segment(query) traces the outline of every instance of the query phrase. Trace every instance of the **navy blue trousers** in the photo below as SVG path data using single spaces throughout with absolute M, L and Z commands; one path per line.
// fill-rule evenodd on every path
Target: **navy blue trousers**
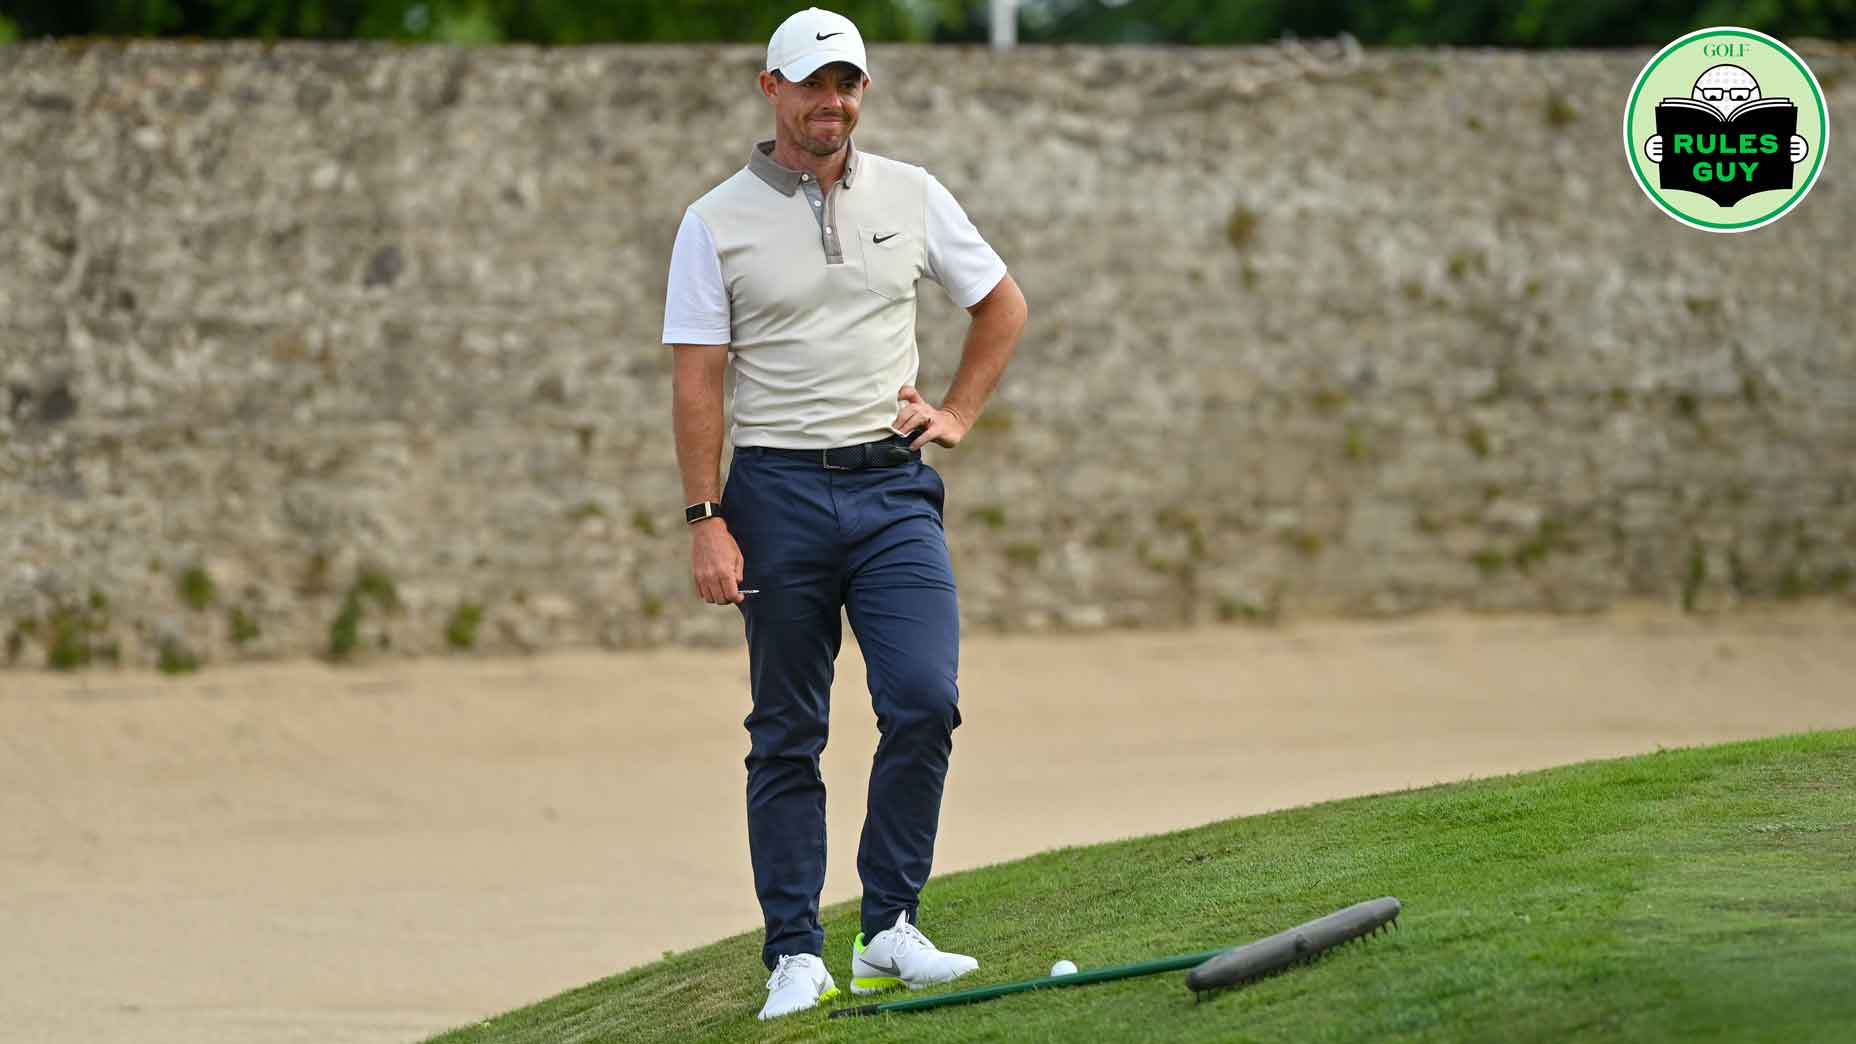
M 866 816 L 857 863 L 863 886 L 861 927 L 868 939 L 906 911 L 914 922 L 920 892 L 929 876 L 957 712 L 958 613 L 955 588 L 942 523 L 945 488 L 938 474 L 919 458 L 900 466 L 845 471 L 748 447 L 736 449 L 722 501 L 722 513 L 745 558 L 743 588 L 760 591 L 741 602 L 749 651 L 753 709 L 748 717 L 747 814 L 754 879 L 766 926 L 762 959 L 771 970 L 781 955 L 824 952 L 819 900 L 826 869 L 826 794 L 818 760 L 827 743 L 830 689 L 841 641 L 841 614 L 848 618 L 863 653 L 880 737 L 870 776 Z

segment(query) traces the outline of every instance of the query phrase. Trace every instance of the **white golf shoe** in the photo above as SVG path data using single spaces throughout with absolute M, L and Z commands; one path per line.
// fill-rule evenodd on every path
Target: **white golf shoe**
M 899 915 L 894 926 L 879 932 L 866 945 L 861 933 L 853 940 L 852 989 L 854 994 L 866 994 L 901 987 L 913 990 L 954 980 L 977 969 L 978 961 L 970 956 L 942 952 L 908 920 L 905 912 Z
M 757 1018 L 765 1020 L 809 1009 L 834 998 L 839 994 L 823 960 L 812 953 L 780 957 L 767 983 L 769 995 Z

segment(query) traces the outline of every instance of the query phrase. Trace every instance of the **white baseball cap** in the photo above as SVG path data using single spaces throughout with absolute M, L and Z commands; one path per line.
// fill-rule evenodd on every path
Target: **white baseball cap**
M 814 7 L 792 14 L 775 31 L 768 45 L 766 69 L 779 71 L 788 81 L 801 81 L 823 66 L 835 62 L 848 62 L 869 75 L 864 43 L 856 26 L 844 16 Z

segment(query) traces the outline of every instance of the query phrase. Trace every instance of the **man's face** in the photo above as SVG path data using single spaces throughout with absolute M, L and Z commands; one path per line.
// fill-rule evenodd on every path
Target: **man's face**
M 813 155 L 828 156 L 844 147 L 856 125 L 862 96 L 869 80 L 852 64 L 840 62 L 824 66 L 802 81 L 792 83 L 765 71 L 761 74 L 761 88 L 774 107 L 778 124 L 789 138 Z

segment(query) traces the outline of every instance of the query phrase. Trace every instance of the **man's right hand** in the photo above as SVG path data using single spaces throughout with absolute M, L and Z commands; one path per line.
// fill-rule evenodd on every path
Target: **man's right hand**
M 744 574 L 744 559 L 724 519 L 717 517 L 695 523 L 691 527 L 691 553 L 693 577 L 698 594 L 708 603 L 721 605 L 736 604 L 744 600 L 738 589 Z

